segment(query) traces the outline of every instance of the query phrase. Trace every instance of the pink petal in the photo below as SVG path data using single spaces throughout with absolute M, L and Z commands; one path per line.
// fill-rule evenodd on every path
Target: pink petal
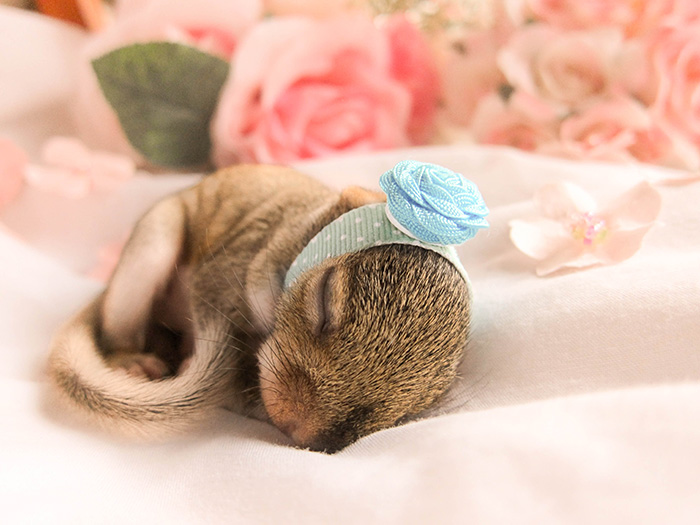
M 631 230 L 615 230 L 609 233 L 606 239 L 595 252 L 604 263 L 609 264 L 615 264 L 629 258 L 637 252 L 641 246 L 643 238 L 652 226 L 651 224 L 644 227 Z
M 136 167 L 132 159 L 126 156 L 104 152 L 93 152 L 91 155 L 91 162 L 89 175 L 95 187 L 102 190 L 113 190 L 135 175 Z
M 1 222 L 0 223 L 0 233 L 11 237 L 16 237 L 16 234 Z
M 534 201 L 540 208 L 545 216 L 554 220 L 561 221 L 568 221 L 573 214 L 589 212 L 594 211 L 596 206 L 595 202 L 591 196 L 580 187 L 567 182 L 543 186 L 534 194 Z
M 575 241 L 572 237 L 569 243 L 553 254 L 548 258 L 540 262 L 535 269 L 538 276 L 544 276 L 549 274 L 564 267 L 570 266 L 577 267 L 590 265 L 597 261 L 590 261 L 583 244 Z
M 516 32 L 498 54 L 498 65 L 511 85 L 531 93 L 537 93 L 537 83 L 534 76 L 536 69 L 532 67 L 532 63 L 543 47 L 554 39 L 558 33 L 555 28 L 542 24 L 533 24 L 525 26 L 521 31 Z
M 110 177 L 121 181 L 125 181 L 131 178 L 135 173 L 136 167 L 134 161 L 130 158 L 126 156 L 117 154 L 99 151 L 92 152 L 92 169 L 101 171 Z
M 658 191 L 653 188 L 648 181 L 644 181 L 623 194 L 615 200 L 601 216 L 605 218 L 609 223 L 609 227 L 626 229 L 630 228 L 634 228 L 651 223 L 657 218 L 661 208 L 661 197 Z
M 326 73 L 330 73 L 341 54 L 361 62 L 364 68 L 379 72 L 388 71 L 390 63 L 389 41 L 380 33 L 369 19 L 361 16 L 348 15 L 328 19 L 323 23 L 311 24 L 295 37 L 283 43 L 284 52 L 276 54 L 273 68 L 265 74 L 266 79 L 261 102 L 264 108 L 273 105 L 282 93 L 301 78 L 321 76 Z
M 83 142 L 76 138 L 57 136 L 49 139 L 43 144 L 41 155 L 42 161 L 46 164 L 57 167 L 73 169 L 86 170 L 89 168 L 91 157 L 90 152 Z
M 532 258 L 539 260 L 547 259 L 563 249 L 571 243 L 572 239 L 567 233 L 562 223 L 553 221 L 548 219 L 522 220 L 516 220 L 510 221 L 510 237 L 515 246 L 521 251 Z
M 128 239 L 128 233 L 119 238 L 102 246 L 99 250 L 97 256 L 97 262 L 93 268 L 89 271 L 87 275 L 102 282 L 107 282 L 110 278 L 113 272 L 116 267 L 124 247 Z
M 670 175 L 666 173 L 654 173 L 654 175 L 650 176 L 650 181 L 659 186 L 670 186 L 668 187 L 682 186 L 695 183 L 700 182 L 700 174 L 688 171 L 679 172 Z
M 36 188 L 46 192 L 53 193 L 69 198 L 79 198 L 84 197 L 89 193 L 91 185 L 90 180 L 86 177 L 69 169 L 53 167 L 48 167 L 33 165 L 29 165 L 26 170 L 26 177 L 27 183 Z
M 11 141 L 0 137 L 0 208 L 6 205 L 16 198 L 20 192 L 23 185 L 24 176 L 27 160 L 26 154 Z
M 434 119 L 441 91 L 441 83 L 438 69 L 433 52 L 425 36 L 415 24 L 411 22 L 405 14 L 398 14 L 391 17 L 383 28 L 389 38 L 391 54 L 391 64 L 392 76 L 402 84 L 410 93 L 412 101 L 409 125 L 409 135 L 413 144 L 422 144 L 428 142 L 434 131 Z
M 43 190 L 72 198 L 78 198 L 86 196 L 93 188 L 104 190 L 114 190 L 122 183 L 133 176 L 135 172 L 135 162 L 127 156 L 101 151 L 91 151 L 83 142 L 76 138 L 56 136 L 46 141 L 42 149 L 42 158 L 44 166 L 31 166 L 27 172 L 27 179 L 30 184 Z

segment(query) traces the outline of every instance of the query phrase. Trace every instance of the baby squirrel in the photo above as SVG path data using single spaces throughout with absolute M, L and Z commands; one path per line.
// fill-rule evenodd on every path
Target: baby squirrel
M 284 277 L 298 254 L 325 225 L 356 207 L 384 201 L 385 195 L 351 186 L 339 194 L 293 169 L 276 166 L 240 165 L 212 174 L 193 187 L 160 201 L 138 221 L 106 290 L 58 331 L 51 345 L 48 369 L 53 391 L 77 411 L 111 430 L 152 439 L 187 429 L 221 406 L 271 422 L 301 447 L 332 453 L 372 432 L 389 427 L 435 403 L 451 384 L 467 343 L 470 318 L 470 288 L 465 280 L 447 258 L 419 246 L 387 244 L 329 258 L 300 275 L 288 289 L 284 289 Z

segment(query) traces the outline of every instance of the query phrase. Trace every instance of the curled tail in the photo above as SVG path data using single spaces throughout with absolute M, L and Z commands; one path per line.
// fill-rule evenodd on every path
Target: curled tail
M 166 293 L 178 275 L 178 263 L 182 258 L 186 236 L 186 208 L 178 194 L 157 203 L 136 225 L 105 292 L 59 330 L 51 344 L 48 369 L 56 395 L 79 413 L 109 429 L 130 435 L 153 438 L 184 430 L 222 404 L 230 381 L 232 355 L 225 345 L 216 344 L 219 334 L 203 332 L 187 368 L 174 376 L 159 380 L 150 380 L 129 375 L 126 371 L 110 367 L 104 357 L 107 353 L 99 345 L 104 341 L 111 351 L 129 355 L 148 352 L 147 334 L 159 301 L 173 306 L 185 302 L 179 309 L 187 311 L 186 299 L 169 297 Z
M 156 439 L 185 430 L 205 418 L 217 407 L 222 405 L 230 382 L 231 358 L 230 352 L 213 342 L 218 338 L 213 334 L 197 348 L 188 367 L 179 374 L 165 379 L 155 380 L 131 376 L 124 370 L 111 368 L 102 357 L 98 344 L 96 325 L 98 300 L 72 319 L 57 333 L 52 342 L 48 364 L 49 377 L 58 397 L 85 418 L 111 431 L 134 437 Z

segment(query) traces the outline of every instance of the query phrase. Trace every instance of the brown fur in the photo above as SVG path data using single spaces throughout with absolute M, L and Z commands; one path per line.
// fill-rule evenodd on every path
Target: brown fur
M 49 370 L 56 392 L 74 408 L 111 429 L 150 438 L 187 428 L 221 406 L 270 420 L 301 446 L 332 452 L 369 433 L 393 425 L 406 415 L 415 414 L 435 402 L 450 384 L 467 341 L 469 322 L 469 288 L 449 261 L 431 251 L 411 246 L 389 245 L 332 258 L 301 276 L 288 292 L 281 292 L 284 275 L 298 253 L 323 226 L 354 207 L 383 200 L 381 195 L 354 187 L 338 194 L 291 169 L 268 166 L 238 166 L 207 177 L 196 186 L 158 203 L 137 225 L 106 290 L 56 334 L 49 359 Z

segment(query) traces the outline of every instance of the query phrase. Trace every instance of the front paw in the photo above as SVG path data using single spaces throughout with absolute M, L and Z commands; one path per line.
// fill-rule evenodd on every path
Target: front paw
M 152 354 L 123 354 L 110 360 L 110 365 L 116 369 L 123 369 L 131 376 L 144 378 L 152 380 L 162 379 L 169 374 L 169 368 L 161 359 Z

